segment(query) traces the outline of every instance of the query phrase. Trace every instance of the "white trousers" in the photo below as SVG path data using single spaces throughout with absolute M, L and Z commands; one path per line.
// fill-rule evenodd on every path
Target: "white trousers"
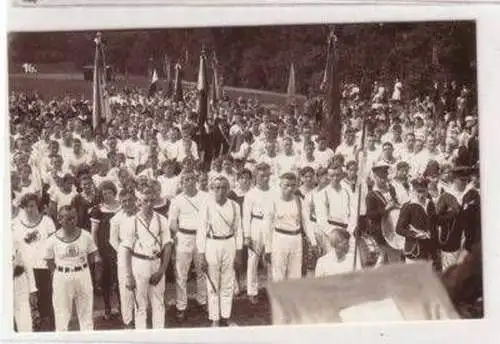
M 196 236 L 185 234 L 179 232 L 177 235 L 177 246 L 175 252 L 176 257 L 175 262 L 176 304 L 176 308 L 181 311 L 186 310 L 188 301 L 187 292 L 187 283 L 189 270 L 192 263 L 194 261 L 196 276 L 197 287 L 196 298 L 197 302 L 202 305 L 207 303 L 207 296 L 206 281 L 204 273 L 201 270 L 201 261 L 199 258 L 195 245 Z
M 29 290 L 28 281 L 26 273 L 24 273 L 19 276 L 14 278 L 14 318 L 18 332 L 33 332 L 33 326 L 31 310 L 29 299 L 30 294 Z
M 225 319 L 229 319 L 231 314 L 234 288 L 234 281 L 235 277 L 234 266 L 234 262 L 236 250 L 235 239 L 231 238 L 224 240 L 207 239 L 205 253 L 206 258 L 208 265 L 208 276 L 207 280 L 208 296 L 208 304 L 209 320 L 214 321 L 218 321 L 221 317 Z
M 253 250 L 248 248 L 247 273 L 247 296 L 257 296 L 259 287 L 258 280 L 258 265 L 264 251 L 264 235 L 265 231 L 264 222 L 261 220 L 253 218 L 251 224 L 251 230 L 250 237 L 253 242 Z M 257 253 L 253 251 L 256 249 Z
M 302 234 L 292 235 L 283 234 L 275 231 L 273 234 L 273 240 L 271 256 L 271 260 L 272 280 L 275 282 L 287 279 L 298 279 L 302 277 L 302 256 L 303 252 L 302 243 Z
M 149 305 L 151 305 L 152 313 L 152 329 L 165 328 L 165 303 L 164 299 L 165 281 L 164 275 L 157 285 L 154 286 L 150 284 L 150 279 L 153 273 L 158 272 L 161 264 L 160 259 L 152 260 L 140 259 L 132 256 L 132 272 L 136 283 L 135 296 L 135 329 L 146 329 L 147 310 Z
M 55 327 L 56 331 L 68 331 L 69 322 L 71 318 L 73 306 L 73 302 L 75 302 L 77 315 L 79 321 L 80 331 L 90 331 L 94 330 L 93 317 L 93 289 L 91 277 L 89 268 L 75 272 L 61 272 L 56 269 L 53 278 L 53 303 L 55 318 Z
M 117 254 L 117 272 L 119 287 L 120 296 L 121 310 L 122 320 L 125 325 L 129 325 L 133 321 L 134 311 L 134 293 L 126 287 L 127 271 L 125 261 L 125 253 L 126 249 L 120 245 Z

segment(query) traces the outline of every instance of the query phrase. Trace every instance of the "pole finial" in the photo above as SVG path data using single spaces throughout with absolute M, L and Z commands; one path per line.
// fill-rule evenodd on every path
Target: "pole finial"
M 100 44 L 102 41 L 102 34 L 101 32 L 97 32 L 94 41 L 96 44 Z

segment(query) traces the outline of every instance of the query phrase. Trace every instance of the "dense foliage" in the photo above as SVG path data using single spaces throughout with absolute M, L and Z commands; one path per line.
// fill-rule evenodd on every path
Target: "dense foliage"
M 326 59 L 326 42 L 330 27 L 326 25 L 307 25 L 303 26 L 278 26 L 152 30 L 110 31 L 103 33 L 107 49 L 109 63 L 119 72 L 133 74 L 145 74 L 154 65 L 161 66 L 164 54 L 175 60 L 184 63 L 185 79 L 195 80 L 199 53 L 203 44 L 211 57 L 215 50 L 227 85 L 281 91 L 286 91 L 289 65 L 292 60 L 296 65 L 297 89 L 305 94 L 318 89 Z M 391 85 L 396 76 L 400 77 L 410 90 L 414 91 L 436 79 L 475 84 L 476 52 L 475 22 L 449 22 L 435 23 L 376 23 L 337 25 L 339 68 L 341 80 L 358 83 L 363 90 L 375 79 Z M 70 62 L 77 68 L 92 63 L 94 51 L 93 38 L 96 32 L 13 33 L 10 38 L 10 60 L 13 64 L 25 62 L 41 63 Z

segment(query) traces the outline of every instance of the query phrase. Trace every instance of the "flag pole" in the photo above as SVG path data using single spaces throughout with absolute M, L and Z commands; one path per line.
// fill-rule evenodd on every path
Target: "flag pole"
M 100 47 L 102 36 L 101 32 L 97 32 L 94 41 L 95 45 L 96 45 L 94 62 L 93 81 L 93 93 L 92 116 L 92 124 L 94 131 L 96 131 L 101 121 L 100 117 L 101 117 L 102 108 L 101 99 L 101 91 L 100 86 L 101 82 L 100 80 L 101 74 L 99 71 L 101 49 Z
M 365 114 L 362 121 L 362 128 L 361 145 L 360 150 L 356 156 L 358 169 L 358 173 L 357 188 L 358 194 L 356 214 L 356 231 L 358 235 L 355 235 L 354 259 L 353 262 L 353 271 L 357 270 L 356 269 L 357 263 L 357 257 L 359 249 L 359 245 L 360 237 L 359 239 L 360 217 L 361 205 L 362 199 L 363 177 L 360 173 L 362 172 L 362 164 L 366 162 L 365 142 L 367 127 L 366 123 L 367 119 Z

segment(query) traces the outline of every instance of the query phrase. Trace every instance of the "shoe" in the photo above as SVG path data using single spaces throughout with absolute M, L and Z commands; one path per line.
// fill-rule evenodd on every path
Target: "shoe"
M 124 324 L 123 327 L 125 329 L 134 329 L 135 327 L 133 323 L 132 322 L 128 324 Z
M 197 303 L 197 307 L 196 308 L 203 313 L 208 313 L 208 308 L 206 302 L 205 304 Z
M 111 320 L 111 311 L 106 311 L 104 315 L 103 316 L 103 320 L 107 321 Z
M 256 295 L 249 295 L 248 298 L 250 303 L 254 305 L 258 304 L 258 296 Z
M 219 321 L 212 321 L 211 326 L 212 327 L 219 327 Z
M 184 321 L 186 317 L 185 310 L 177 310 L 176 313 L 176 317 L 178 321 Z
M 221 318 L 223 319 L 220 319 L 219 323 L 220 327 L 227 327 L 229 326 L 228 321 L 228 319 Z

